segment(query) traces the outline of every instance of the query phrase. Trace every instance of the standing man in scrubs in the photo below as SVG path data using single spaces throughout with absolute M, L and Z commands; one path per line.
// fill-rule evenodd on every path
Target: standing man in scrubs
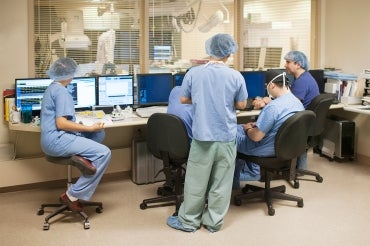
M 245 109 L 248 95 L 244 79 L 240 73 L 225 64 L 230 56 L 237 50 L 237 45 L 231 36 L 227 34 L 217 34 L 206 41 L 205 45 L 207 53 L 210 57 L 210 61 L 206 64 L 194 67 L 187 72 L 183 80 L 181 102 L 193 105 L 194 114 L 192 128 L 193 137 L 188 160 L 184 188 L 184 199 L 177 216 L 170 216 L 167 220 L 167 224 L 172 228 L 188 232 L 194 232 L 202 225 L 211 232 L 216 232 L 222 227 L 226 213 L 229 208 L 236 154 L 236 136 L 237 128 L 236 109 Z
M 73 165 L 80 169 L 82 173 L 78 180 L 67 189 L 68 190 L 60 195 L 60 201 L 67 206 L 72 211 L 82 211 L 83 206 L 80 200 L 88 201 L 94 193 L 110 161 L 111 156 L 111 152 L 109 148 L 101 144 L 105 136 L 104 125 L 99 123 L 89 126 L 83 125 L 75 122 L 75 115 L 74 102 L 72 96 L 68 91 L 67 87 L 72 81 L 77 69 L 77 65 L 75 61 L 69 58 L 60 58 L 52 64 L 47 73 L 53 81 L 46 90 L 43 97 L 41 112 L 41 147 L 45 154 L 56 157 L 68 157 L 72 156 Z

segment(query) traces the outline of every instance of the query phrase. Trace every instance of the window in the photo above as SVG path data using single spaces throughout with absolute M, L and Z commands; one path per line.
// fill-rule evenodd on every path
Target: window
M 78 76 L 84 76 L 92 74 L 121 73 L 132 73 L 135 65 L 139 64 L 139 12 L 138 1 L 128 1 L 66 0 L 62 1 L 56 0 L 34 0 L 34 35 L 35 39 L 34 52 L 35 77 L 46 77 L 45 72 L 53 61 L 60 57 L 68 56 L 76 60 L 80 66 L 80 70 Z
M 243 57 L 244 69 L 249 70 L 276 68 L 282 68 L 284 65 L 284 55 L 291 50 L 299 50 L 305 53 L 309 59 L 310 48 L 311 1 L 307 0 L 244 0 L 243 27 L 244 52 Z M 260 53 L 253 52 L 258 50 Z
M 243 12 L 242 23 L 237 23 L 241 30 L 237 30 L 241 37 L 238 52 L 242 60 L 240 69 L 264 69 L 283 66 L 283 54 L 292 49 L 298 49 L 310 55 L 310 16 L 311 0 L 237 0 L 244 5 L 243 9 L 234 10 L 235 0 L 221 0 L 217 1 L 205 0 L 148 0 L 144 1 L 128 0 L 34 0 L 33 22 L 34 26 L 33 34 L 34 38 L 34 61 L 35 77 L 46 77 L 45 72 L 53 61 L 60 57 L 67 56 L 76 60 L 80 66 L 80 76 L 87 76 L 93 74 L 104 74 L 117 73 L 122 74 L 184 72 L 190 67 L 207 62 L 208 56 L 205 51 L 204 44 L 207 39 L 218 33 L 227 33 L 234 37 L 234 17 L 235 13 Z M 234 55 L 227 61 L 230 66 L 234 65 Z

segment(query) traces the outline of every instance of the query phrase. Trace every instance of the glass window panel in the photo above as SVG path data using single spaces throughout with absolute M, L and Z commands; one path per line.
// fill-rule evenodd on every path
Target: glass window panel
M 291 50 L 299 50 L 305 53 L 309 59 L 310 51 L 310 36 L 311 30 L 310 26 L 311 20 L 311 1 L 307 0 L 244 0 L 243 18 L 244 22 L 243 39 L 244 40 L 243 47 L 243 62 L 245 70 L 263 69 L 284 67 L 284 55 Z

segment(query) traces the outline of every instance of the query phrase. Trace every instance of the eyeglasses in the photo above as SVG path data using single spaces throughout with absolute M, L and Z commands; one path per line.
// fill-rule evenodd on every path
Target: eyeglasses
M 282 76 L 283 76 L 283 87 L 285 87 L 286 81 L 286 72 L 284 72 L 274 77 L 267 85 L 267 88 L 270 84 L 271 83 L 272 83 L 277 79 Z

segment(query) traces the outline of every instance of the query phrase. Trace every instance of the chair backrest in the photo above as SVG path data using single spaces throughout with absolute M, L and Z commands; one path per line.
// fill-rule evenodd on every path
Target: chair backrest
M 310 110 L 314 112 L 316 115 L 316 119 L 311 130 L 309 134 L 309 136 L 317 136 L 321 134 L 323 132 L 325 124 L 325 120 L 327 116 L 330 106 L 332 103 L 334 99 L 334 95 L 332 94 L 321 94 L 319 95 L 313 99 L 306 109 L 306 110 Z
M 160 159 L 163 159 L 162 153 L 167 153 L 170 162 L 178 163 L 182 163 L 186 162 L 189 154 L 190 146 L 190 142 L 185 125 L 179 117 L 175 115 L 164 113 L 155 113 L 149 117 L 147 124 L 147 146 L 149 151 L 156 157 Z
M 276 157 L 280 160 L 290 160 L 299 156 L 306 150 L 307 139 L 309 135 L 310 130 L 315 120 L 315 112 L 308 110 L 303 110 L 305 111 L 300 111 L 294 114 L 285 121 L 280 127 L 275 137 L 275 151 Z

